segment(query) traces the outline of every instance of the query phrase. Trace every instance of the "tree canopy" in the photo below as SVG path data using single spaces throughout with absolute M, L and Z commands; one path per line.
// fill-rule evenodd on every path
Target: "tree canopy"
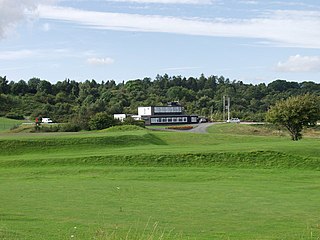
M 315 95 L 306 94 L 306 95 L 293 96 L 285 100 L 278 101 L 275 105 L 270 108 L 267 115 L 267 120 L 272 123 L 278 124 L 284 126 L 290 133 L 292 140 L 296 141 L 302 138 L 302 133 L 303 127 L 315 125 L 318 120 L 320 120 L 320 97 Z

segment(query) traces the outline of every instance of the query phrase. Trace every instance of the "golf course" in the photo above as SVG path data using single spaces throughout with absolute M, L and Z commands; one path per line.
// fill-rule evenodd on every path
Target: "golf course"
M 155 131 L 134 126 L 113 127 L 99 131 L 85 131 L 74 133 L 13 133 L 3 127 L 0 133 L 0 239 L 97 239 L 101 240 L 138 239 L 237 239 L 320 239 L 320 133 L 319 128 L 308 130 L 300 141 L 291 141 L 287 132 L 265 125 L 223 124 L 210 125 L 206 133 L 194 133 L 185 131 Z

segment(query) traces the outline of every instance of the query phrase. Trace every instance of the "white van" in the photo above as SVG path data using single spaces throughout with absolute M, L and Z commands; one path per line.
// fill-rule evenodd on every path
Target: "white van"
M 232 119 L 228 119 L 227 122 L 228 123 L 240 123 L 240 119 L 238 118 L 230 118 Z
M 53 121 L 49 118 L 42 118 L 42 123 L 53 123 Z

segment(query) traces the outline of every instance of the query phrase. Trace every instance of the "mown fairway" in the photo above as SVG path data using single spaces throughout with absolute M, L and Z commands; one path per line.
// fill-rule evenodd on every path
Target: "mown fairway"
M 286 136 L 281 137 L 265 128 L 239 125 L 213 125 L 210 130 L 210 134 L 200 134 L 148 131 L 107 131 L 91 133 L 59 134 L 2 134 L 0 149 L 0 239 L 316 239 L 320 238 L 320 161 L 319 134 L 294 143 Z

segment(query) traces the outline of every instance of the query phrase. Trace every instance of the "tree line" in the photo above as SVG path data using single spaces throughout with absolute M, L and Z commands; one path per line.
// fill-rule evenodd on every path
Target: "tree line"
M 168 102 L 179 101 L 187 113 L 207 117 L 215 121 L 222 120 L 223 106 L 222 98 L 227 95 L 231 100 L 231 116 L 252 121 L 264 121 L 269 108 L 278 101 L 294 96 L 308 94 L 320 95 L 320 84 L 310 81 L 296 82 L 284 80 L 276 80 L 268 84 L 263 83 L 255 84 L 246 84 L 241 81 L 231 80 L 222 76 L 206 76 L 202 74 L 198 77 L 171 76 L 165 75 L 157 75 L 154 79 L 148 78 L 124 81 L 117 83 L 113 80 L 98 82 L 94 80 L 87 80 L 83 82 L 67 79 L 55 83 L 37 78 L 32 78 L 27 81 L 21 80 L 17 82 L 9 81 L 5 76 L 0 78 L 0 116 L 19 118 L 29 117 L 33 119 L 38 116 L 49 117 L 56 122 L 73 122 L 79 124 L 84 129 L 88 128 L 89 119 L 98 113 L 106 113 L 110 115 L 116 113 L 127 113 L 136 114 L 138 106 L 164 105 Z

